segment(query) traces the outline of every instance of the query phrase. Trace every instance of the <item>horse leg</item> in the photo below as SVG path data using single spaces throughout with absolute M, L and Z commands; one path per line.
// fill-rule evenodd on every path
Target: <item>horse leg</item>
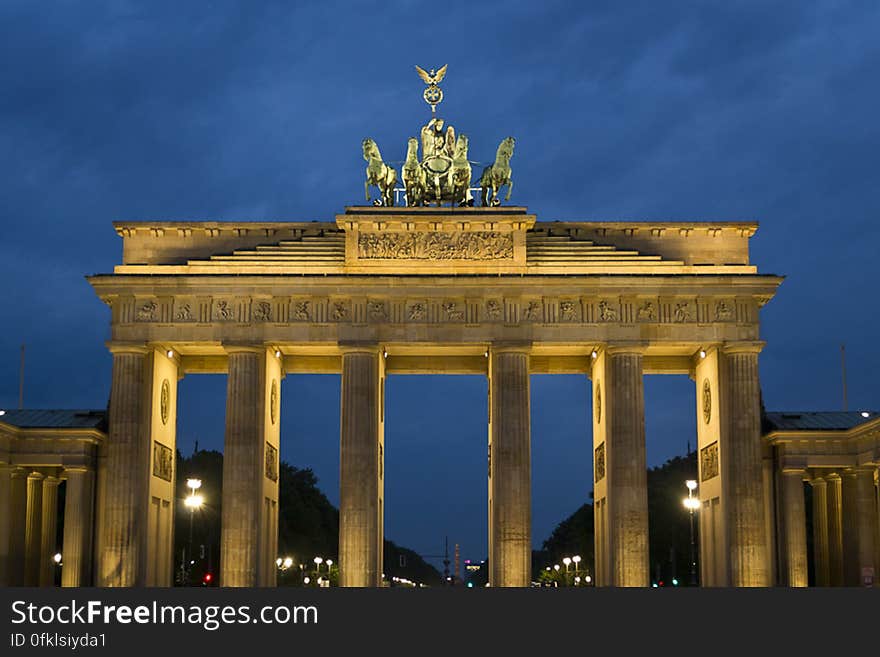
M 509 201 L 510 199 L 513 187 L 513 183 L 512 179 L 508 179 L 507 184 L 508 182 L 508 188 L 507 193 L 505 199 L 505 201 Z

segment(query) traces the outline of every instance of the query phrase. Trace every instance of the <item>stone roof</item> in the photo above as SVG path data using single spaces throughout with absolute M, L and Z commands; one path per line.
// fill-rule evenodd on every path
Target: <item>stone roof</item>
M 87 428 L 105 430 L 106 426 L 107 410 L 66 409 L 62 410 L 30 409 L 7 409 L 0 417 L 0 422 L 23 429 L 40 428 L 67 429 L 76 429 Z
M 778 431 L 804 430 L 809 431 L 845 431 L 876 419 L 880 414 L 876 411 L 829 411 L 817 412 L 787 411 L 785 412 L 767 412 L 765 416 L 765 432 Z

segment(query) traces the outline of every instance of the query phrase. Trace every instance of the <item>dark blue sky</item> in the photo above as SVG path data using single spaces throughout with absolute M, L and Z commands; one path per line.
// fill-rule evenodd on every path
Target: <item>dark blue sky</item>
M 788 276 L 777 297 L 763 311 L 762 390 L 768 409 L 836 409 L 841 403 L 839 344 L 847 344 L 850 408 L 879 407 L 876 290 L 880 236 L 880 5 L 875 0 L 823 2 L 444 2 L 297 3 L 277 2 L 6 2 L 0 8 L 0 222 L 0 274 L 5 294 L 0 313 L 0 408 L 17 404 L 19 344 L 28 343 L 27 407 L 102 407 L 109 391 L 108 314 L 83 277 L 112 270 L 122 251 L 110 221 L 122 219 L 327 220 L 363 195 L 362 138 L 374 137 L 387 160 L 403 160 L 407 140 L 428 115 L 413 64 L 429 68 L 449 63 L 441 114 L 470 140 L 471 158 L 488 161 L 502 137 L 516 136 L 514 203 L 527 205 L 542 220 L 657 219 L 757 219 L 761 224 L 751 254 L 763 272 Z M 439 553 L 446 533 L 472 558 L 485 554 L 485 381 L 477 377 L 392 377 L 387 388 L 387 536 L 425 553 Z M 588 382 L 584 377 L 533 377 L 534 539 L 538 545 L 557 522 L 584 502 L 591 487 Z M 282 457 L 299 466 L 313 467 L 331 501 L 338 501 L 338 378 L 290 376 L 283 385 Z M 694 423 L 693 391 L 687 377 L 646 378 L 649 463 L 683 452 Z M 225 378 L 205 376 L 182 381 L 179 442 L 182 449 L 222 446 Z

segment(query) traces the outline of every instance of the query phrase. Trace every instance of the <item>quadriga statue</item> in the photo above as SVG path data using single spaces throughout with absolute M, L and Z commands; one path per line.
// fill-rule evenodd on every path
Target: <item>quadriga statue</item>
M 397 171 L 384 163 L 377 145 L 372 139 L 368 138 L 363 140 L 363 157 L 368 163 L 366 170 L 365 193 L 367 202 L 371 201 L 370 186 L 378 187 L 380 194 L 380 200 L 375 201 L 375 205 L 382 205 L 388 207 L 394 206 L 394 189 L 397 179 Z

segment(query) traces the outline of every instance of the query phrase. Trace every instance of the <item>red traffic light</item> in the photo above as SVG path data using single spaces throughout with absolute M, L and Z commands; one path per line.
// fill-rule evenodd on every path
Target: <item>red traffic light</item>
M 210 573 L 206 573 L 203 577 L 203 581 L 207 584 L 211 582 L 213 578 L 212 574 Z

